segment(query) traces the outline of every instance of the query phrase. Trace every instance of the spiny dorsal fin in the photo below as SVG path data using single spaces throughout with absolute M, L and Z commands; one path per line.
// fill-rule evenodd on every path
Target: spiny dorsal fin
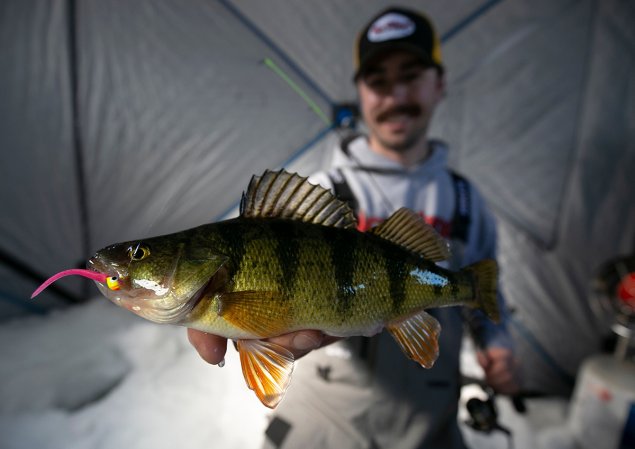
M 450 254 L 447 242 L 428 224 L 418 215 L 409 209 L 405 208 L 400 208 L 384 222 L 369 231 L 383 238 L 408 249 L 413 252 L 420 254 L 427 259 L 437 262 L 448 259 Z
M 318 185 L 314 185 L 308 182 L 307 178 L 281 170 L 276 172 L 267 170 L 260 176 L 253 176 L 247 190 L 243 195 L 241 203 L 240 216 L 248 218 L 282 218 L 329 226 L 345 228 L 356 228 L 356 221 L 352 211 L 347 204 L 339 200 L 329 191 Z

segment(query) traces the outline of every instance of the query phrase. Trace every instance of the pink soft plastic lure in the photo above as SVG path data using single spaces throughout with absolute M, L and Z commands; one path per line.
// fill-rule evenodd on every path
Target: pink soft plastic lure
M 77 275 L 85 277 L 107 285 L 112 290 L 118 290 L 119 288 L 117 277 L 111 276 L 110 277 L 104 273 L 102 273 L 84 269 L 70 269 L 57 273 L 48 279 L 40 286 L 35 290 L 30 298 L 34 298 L 38 295 L 52 283 L 63 277 L 73 275 Z

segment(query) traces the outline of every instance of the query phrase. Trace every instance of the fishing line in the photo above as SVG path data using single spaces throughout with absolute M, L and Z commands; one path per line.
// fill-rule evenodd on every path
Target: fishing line
M 262 62 L 277 75 L 294 91 L 304 100 L 311 109 L 325 124 L 329 126 L 332 124 L 330 119 L 326 115 L 314 101 L 270 58 L 265 58 Z

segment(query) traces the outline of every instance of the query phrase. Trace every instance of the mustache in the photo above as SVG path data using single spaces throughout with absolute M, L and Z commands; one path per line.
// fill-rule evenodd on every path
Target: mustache
M 417 116 L 421 114 L 421 108 L 417 105 L 400 105 L 387 110 L 381 113 L 377 117 L 377 121 L 384 121 L 390 118 L 394 115 L 404 115 Z

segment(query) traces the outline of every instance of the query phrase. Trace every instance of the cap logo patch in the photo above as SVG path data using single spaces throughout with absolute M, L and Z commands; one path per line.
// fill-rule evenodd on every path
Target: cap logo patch
M 389 40 L 402 38 L 411 35 L 415 30 L 415 25 L 413 21 L 404 15 L 396 13 L 390 13 L 384 15 L 378 19 L 371 25 L 367 34 L 368 40 L 371 42 L 381 42 Z

